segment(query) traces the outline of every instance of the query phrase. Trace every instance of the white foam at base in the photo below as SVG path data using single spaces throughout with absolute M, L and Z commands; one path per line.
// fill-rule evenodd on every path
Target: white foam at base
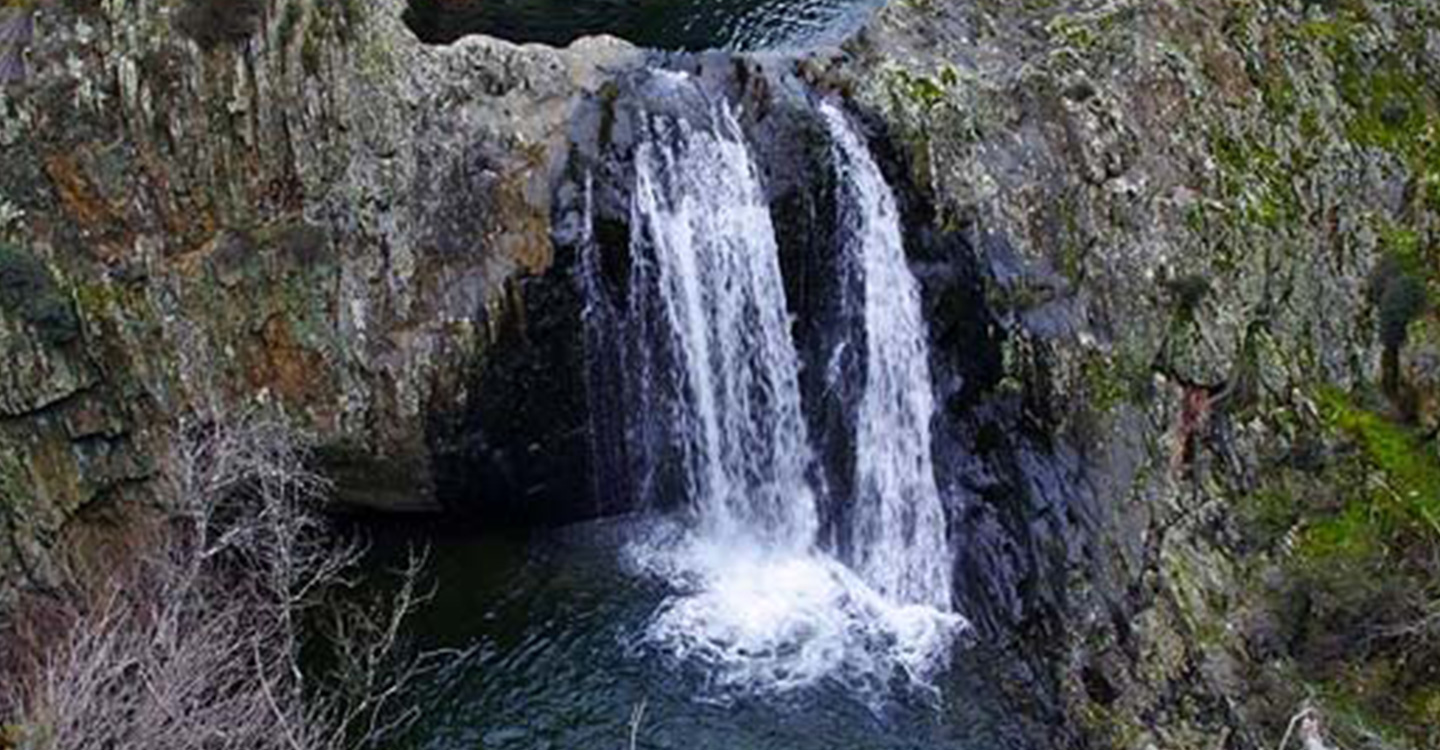
M 920 604 L 897 604 L 887 600 L 844 565 L 825 554 L 810 550 L 766 549 L 763 545 L 740 539 L 719 540 L 694 536 L 656 535 L 630 546 L 631 557 L 642 569 L 667 581 L 675 589 L 650 622 L 645 635 L 649 644 L 680 661 L 703 666 L 718 699 L 748 694 L 782 693 L 836 679 L 857 692 L 880 696 L 900 682 L 927 689 L 932 678 L 944 667 L 954 641 L 968 625 L 960 615 Z

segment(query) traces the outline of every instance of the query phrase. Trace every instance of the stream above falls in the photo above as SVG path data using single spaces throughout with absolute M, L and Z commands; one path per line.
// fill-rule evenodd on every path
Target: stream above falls
M 583 36 L 609 34 L 646 48 L 695 51 L 713 49 L 737 50 L 794 49 L 834 44 L 857 29 L 880 4 L 880 0 L 412 0 L 406 19 L 419 38 L 429 43 L 448 43 L 470 34 L 483 34 L 519 43 L 537 42 L 562 47 Z

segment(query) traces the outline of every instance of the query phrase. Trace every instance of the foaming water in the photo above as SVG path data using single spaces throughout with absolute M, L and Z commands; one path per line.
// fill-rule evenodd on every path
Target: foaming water
M 955 653 L 958 665 L 935 676 L 944 693 L 938 706 L 934 691 L 890 690 L 882 702 L 835 679 L 819 678 L 807 686 L 797 680 L 784 690 L 754 692 L 718 686 L 699 654 L 678 658 L 663 650 L 670 641 L 656 641 L 657 621 L 681 601 L 675 586 L 663 575 L 637 574 L 623 545 L 649 534 L 624 518 L 515 540 L 456 527 L 452 519 L 366 519 L 371 540 L 367 586 L 384 585 L 417 545 L 431 550 L 431 572 L 440 585 L 432 599 L 409 624 L 417 649 L 457 648 L 469 655 L 462 664 L 411 686 L 422 720 L 385 750 L 613 750 L 630 746 L 653 750 L 1033 750 L 1022 711 L 1006 702 L 997 676 L 1013 669 L 1007 655 L 989 650 L 983 642 Z M 356 594 L 363 602 L 379 592 L 368 588 Z M 639 706 L 645 707 L 637 727 L 630 722 Z
M 894 688 L 930 689 L 964 623 L 960 616 L 923 605 L 894 604 L 839 561 L 821 552 L 768 549 L 739 539 L 719 539 L 674 532 L 633 543 L 628 552 L 639 568 L 668 582 L 673 590 L 645 629 L 648 641 L 673 660 L 699 668 L 707 687 L 704 697 L 722 702 L 743 695 L 783 693 L 816 686 L 826 681 L 878 702 Z

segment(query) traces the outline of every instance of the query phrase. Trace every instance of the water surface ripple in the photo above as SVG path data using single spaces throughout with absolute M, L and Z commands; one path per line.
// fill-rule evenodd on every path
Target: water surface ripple
M 412 0 L 407 20 L 420 39 L 432 43 L 448 43 L 470 34 L 484 34 L 520 43 L 535 42 L 563 47 L 579 37 L 600 34 L 614 35 L 643 47 L 696 51 L 710 49 L 749 50 L 801 48 L 836 43 L 858 28 L 882 0 Z

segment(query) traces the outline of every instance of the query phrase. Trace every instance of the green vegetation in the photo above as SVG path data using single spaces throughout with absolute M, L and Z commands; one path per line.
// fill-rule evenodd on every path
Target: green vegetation
M 363 20 L 362 0 L 314 0 L 310 16 L 301 45 L 301 60 L 307 75 L 319 75 L 323 62 L 323 50 L 327 40 L 353 41 Z M 283 37 L 288 40 L 294 32 Z M 298 2 L 290 8 L 298 7 Z
M 1294 160 L 1285 158 L 1257 136 L 1237 137 L 1225 132 L 1217 132 L 1210 137 L 1211 151 L 1219 168 L 1218 194 L 1223 198 L 1227 222 L 1239 228 L 1250 226 L 1279 231 L 1302 222 L 1302 211 L 1294 186 L 1294 176 L 1301 168 Z
M 1365 498 L 1345 510 L 1345 523 L 1361 523 L 1353 529 L 1383 542 L 1402 542 L 1410 538 L 1440 546 L 1440 461 L 1431 445 L 1407 426 L 1396 423 L 1375 412 L 1360 408 L 1338 391 L 1325 391 L 1321 403 L 1328 425 L 1340 434 L 1353 440 L 1360 449 L 1367 465 L 1379 473 L 1381 480 Z M 1313 529 L 1322 536 L 1327 534 L 1326 524 L 1320 524 Z M 1364 513 L 1351 513 L 1357 507 L 1363 509 Z M 1332 538 L 1345 536 L 1329 533 Z
M 1201 304 L 1212 292 L 1211 282 L 1206 275 L 1193 272 L 1165 282 L 1164 286 L 1171 299 L 1177 323 L 1189 323 L 1194 321 L 1196 312 Z
M 1109 353 L 1091 353 L 1081 363 L 1081 382 L 1085 389 L 1085 401 L 1098 415 L 1105 415 L 1123 403 L 1141 403 L 1145 401 L 1151 376 L 1150 362 L 1122 350 Z
M 1301 38 L 1323 43 L 1339 71 L 1338 92 L 1353 113 L 1346 125 L 1346 136 L 1357 145 L 1382 149 L 1399 157 L 1414 174 L 1419 193 L 1431 210 L 1440 210 L 1440 104 L 1434 84 L 1424 73 L 1414 69 L 1406 62 L 1423 56 L 1403 49 L 1390 50 L 1379 56 L 1357 50 L 1354 41 L 1358 29 L 1368 20 L 1362 8 L 1346 7 L 1329 19 L 1308 22 L 1301 29 Z
M 1352 60 L 1345 65 L 1340 81 L 1340 95 L 1356 112 L 1347 129 L 1352 140 L 1363 145 L 1375 146 L 1406 155 L 1418 155 L 1415 136 L 1427 128 L 1431 106 L 1423 83 L 1393 62 L 1368 71 Z
M 285 5 L 281 18 L 278 35 L 284 45 L 297 37 L 298 31 L 305 15 L 304 4 L 296 0 Z
M 1055 15 L 1044 27 L 1045 33 L 1054 41 L 1064 46 L 1088 55 L 1096 52 L 1113 53 L 1122 49 L 1127 39 L 1127 32 L 1133 31 L 1133 22 L 1137 15 L 1134 8 L 1129 6 L 1120 6 L 1113 9 L 1106 9 L 1091 13 L 1064 13 Z
M 1397 232 L 1395 237 L 1389 238 L 1386 243 L 1392 250 L 1382 256 L 1371 273 L 1367 291 L 1368 300 L 1376 316 L 1379 336 L 1383 348 L 1382 369 L 1382 385 L 1387 396 L 1399 403 L 1404 401 L 1404 387 L 1401 374 L 1401 353 L 1408 340 L 1410 327 L 1427 309 L 1429 304 L 1424 265 L 1413 233 Z
M 1428 733 L 1438 715 L 1435 684 L 1440 684 L 1440 461 L 1431 438 L 1366 406 L 1363 397 L 1328 388 L 1317 394 L 1325 449 L 1319 465 L 1280 471 L 1247 499 L 1241 514 L 1251 538 L 1280 552 L 1286 581 L 1272 604 L 1283 625 L 1288 652 L 1304 680 L 1324 703 L 1334 736 L 1346 746 L 1374 746 L 1363 740 L 1379 737 L 1394 748 L 1431 746 Z
M 13 245 L 0 243 L 0 309 L 31 326 L 46 343 L 56 346 L 64 345 L 76 339 L 80 332 L 79 324 L 68 298 L 55 283 L 47 267 L 28 252 Z
M 938 172 L 942 173 L 959 155 L 983 137 L 987 115 L 983 94 L 972 79 L 953 66 L 945 65 L 931 75 L 895 65 L 887 65 L 882 71 L 883 86 L 890 114 L 895 120 L 894 137 L 906 143 L 908 152 L 912 158 L 911 169 L 916 184 L 929 185 Z M 940 225 L 952 228 L 957 218 L 954 213 L 941 210 Z M 938 143 L 946 146 L 945 153 L 938 153 L 931 147 Z
M 317 0 L 315 7 L 320 16 L 343 33 L 348 40 L 362 21 L 363 6 L 363 0 Z
M 959 75 L 955 68 L 946 66 L 934 77 L 918 74 L 902 68 L 894 68 L 890 71 L 889 84 L 891 94 L 896 100 L 897 105 L 911 104 L 922 111 L 927 111 L 945 102 L 949 91 L 959 84 Z
M 1424 282 L 1414 274 L 1406 270 L 1401 262 L 1393 255 L 1383 256 L 1372 275 L 1370 297 L 1378 312 L 1379 330 L 1382 343 L 1386 348 L 1398 350 L 1407 342 L 1409 325 L 1424 312 L 1426 305 L 1426 288 Z

